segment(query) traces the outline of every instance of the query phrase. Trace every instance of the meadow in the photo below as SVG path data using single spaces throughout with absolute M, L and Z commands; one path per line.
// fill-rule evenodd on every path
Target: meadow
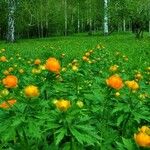
M 0 148 L 5 150 L 10 149 L 39 150 L 46 150 L 50 149 L 55 150 L 108 150 L 141 150 L 150 148 L 150 120 L 149 116 L 150 108 L 150 49 L 150 38 L 146 35 L 144 39 L 138 40 L 130 33 L 123 34 L 113 34 L 107 37 L 95 35 L 96 36 L 78 35 L 63 37 L 55 37 L 39 39 L 29 39 L 19 40 L 15 43 L 6 43 L 0 40 L 0 133 Z

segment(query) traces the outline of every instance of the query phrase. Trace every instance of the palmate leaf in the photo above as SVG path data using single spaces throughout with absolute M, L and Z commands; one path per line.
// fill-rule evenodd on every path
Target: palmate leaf
M 65 136 L 67 132 L 67 130 L 66 129 L 62 127 L 63 128 L 61 128 L 55 132 L 55 138 L 56 136 L 55 141 L 56 145 L 58 145 Z
M 87 125 L 76 125 L 75 127 L 79 130 L 81 130 L 83 132 L 88 133 L 88 135 L 92 136 L 92 137 L 96 139 L 94 140 L 98 139 L 96 140 L 100 139 L 100 138 L 95 131 L 95 128 L 91 127 L 93 126 Z
M 131 139 L 128 139 L 122 138 L 122 140 L 126 149 L 129 150 L 136 150 L 136 148 Z
M 25 131 L 27 132 L 25 133 L 29 135 L 26 135 L 30 137 L 31 136 L 34 138 L 40 139 L 42 135 L 42 130 L 41 132 L 40 127 L 38 123 L 36 122 L 30 121 L 29 120 L 28 125 Z
M 83 143 L 85 139 L 84 140 L 85 137 L 79 132 L 74 128 L 70 127 L 69 129 L 71 133 L 76 139 L 79 143 L 83 144 Z
M 118 117 L 117 122 L 117 126 L 121 126 L 120 125 L 124 120 L 125 119 L 125 115 L 122 115 Z
M 48 130 L 60 128 L 61 125 L 54 123 L 48 123 L 46 126 L 46 127 Z
M 70 129 L 70 131 L 77 141 L 82 144 L 85 143 L 89 144 L 90 145 L 94 145 L 96 142 L 98 138 L 99 140 L 99 137 L 93 132 L 93 128 L 91 131 L 91 127 L 80 125 L 78 126 L 74 126 L 74 128 L 72 127 L 68 128 Z

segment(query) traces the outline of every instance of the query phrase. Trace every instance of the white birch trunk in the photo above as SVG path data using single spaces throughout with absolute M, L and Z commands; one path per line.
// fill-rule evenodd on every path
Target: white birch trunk
M 108 0 L 104 0 L 104 34 L 107 35 L 108 33 Z
M 68 29 L 67 24 L 67 20 L 68 22 L 67 17 L 67 0 L 64 0 L 64 11 L 65 23 L 65 36 L 67 36 L 67 27 Z
M 14 42 L 15 40 L 15 17 L 14 16 L 16 4 L 15 5 L 15 0 L 8 0 L 8 26 L 7 41 L 10 42 Z
M 90 12 L 89 25 L 90 29 L 89 29 L 91 33 L 92 31 L 92 1 L 90 1 Z

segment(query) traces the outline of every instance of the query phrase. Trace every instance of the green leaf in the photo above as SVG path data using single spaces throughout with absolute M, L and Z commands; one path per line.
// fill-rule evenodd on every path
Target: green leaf
M 59 128 L 61 129 L 57 130 L 57 132 L 55 132 L 56 136 L 56 142 L 55 140 L 56 144 L 57 145 L 58 145 L 64 137 L 66 135 L 67 131 L 67 130 L 63 128 Z
M 72 134 L 76 139 L 79 143 L 83 144 L 83 143 L 84 139 L 83 141 L 84 138 L 82 134 L 79 133 L 81 132 L 79 132 L 75 129 L 71 127 L 70 128 L 69 127 L 70 131 Z
M 136 149 L 131 139 L 128 139 L 122 138 L 124 145 L 127 150 L 136 150 Z
M 124 115 L 123 115 L 119 116 L 119 118 L 117 120 L 117 126 L 121 126 L 120 125 L 124 120 Z

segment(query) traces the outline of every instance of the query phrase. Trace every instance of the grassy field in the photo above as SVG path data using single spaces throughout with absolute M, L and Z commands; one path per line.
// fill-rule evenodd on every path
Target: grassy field
M 62 37 L 55 37 L 40 39 L 20 40 L 13 44 L 9 44 L 4 42 L 0 42 L 0 48 L 5 48 L 7 51 L 7 55 L 11 55 L 14 54 L 19 53 L 23 56 L 35 58 L 39 58 L 44 59 L 52 55 L 59 57 L 62 53 L 66 54 L 66 57 L 68 61 L 72 60 L 74 58 L 82 57 L 83 53 L 89 49 L 90 49 L 94 48 L 97 44 L 101 44 L 105 46 L 112 55 L 117 51 L 121 52 L 129 57 L 129 61 L 130 65 L 135 65 L 133 66 L 137 68 L 141 66 L 145 66 L 149 62 L 150 52 L 149 47 L 150 49 L 150 38 L 146 36 L 143 40 L 138 40 L 134 38 L 133 34 L 117 34 L 106 37 L 102 36 L 90 36 L 82 35 L 78 36 Z
M 45 39 L 40 39 L 20 40 L 13 44 L 7 43 L 0 41 L 0 132 L 0 149 L 4 150 L 8 149 L 41 150 L 90 150 L 88 149 L 97 150 L 143 150 L 150 147 L 150 120 L 149 116 L 150 108 L 150 59 L 149 61 L 150 53 L 150 40 L 148 36 L 140 40 L 135 39 L 132 34 L 115 34 L 107 37 L 101 36 L 91 36 L 81 35 L 66 37 L 53 37 Z

